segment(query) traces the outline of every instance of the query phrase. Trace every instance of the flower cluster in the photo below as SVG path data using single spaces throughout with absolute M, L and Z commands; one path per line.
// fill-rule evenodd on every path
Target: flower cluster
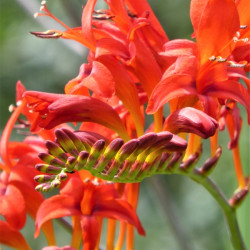
M 39 13 L 34 16 L 48 16 L 61 24 L 65 30 L 49 30 L 45 32 L 31 32 L 35 37 L 57 39 L 70 39 L 78 42 L 89 49 L 88 62 L 81 65 L 78 76 L 66 83 L 64 94 L 27 91 L 19 81 L 16 86 L 16 107 L 11 106 L 12 114 L 3 132 L 0 148 L 2 160 L 0 178 L 0 213 L 6 220 L 0 222 L 0 242 L 19 249 L 31 249 L 20 232 L 25 223 L 26 214 L 30 214 L 36 224 L 35 237 L 39 236 L 40 228 L 44 231 L 49 245 L 56 245 L 51 220 L 57 218 L 72 217 L 72 241 L 70 249 L 79 249 L 82 243 L 84 250 L 99 249 L 103 219 L 108 217 L 107 249 L 114 249 L 117 221 L 119 221 L 119 232 L 115 249 L 122 249 L 125 239 L 127 249 L 133 249 L 135 227 L 140 235 L 146 235 L 136 212 L 139 184 L 145 178 L 157 174 L 179 174 L 186 175 L 199 182 L 199 178 L 206 179 L 220 157 L 222 150 L 218 143 L 218 133 L 227 127 L 230 136 L 229 149 L 232 150 L 238 184 L 238 188 L 228 203 L 229 208 L 237 206 L 247 194 L 249 187 L 249 182 L 243 173 L 240 159 L 238 142 L 241 128 L 241 120 L 238 104 L 243 105 L 247 112 L 250 125 L 250 82 L 246 75 L 250 68 L 249 53 L 250 18 L 245 8 L 248 0 L 191 0 L 190 15 L 194 31 L 190 40 L 184 39 L 169 40 L 146 0 L 106 0 L 107 10 L 95 10 L 96 0 L 88 0 L 83 9 L 81 27 L 70 28 L 52 15 L 44 0 Z M 198 169 L 195 164 L 202 152 L 202 139 L 209 139 L 211 143 L 211 157 Z M 29 129 L 29 133 L 22 142 L 9 142 L 10 135 L 14 127 L 21 129 Z M 59 193 L 45 200 L 40 191 L 46 192 L 59 187 Z M 145 121 L 146 115 L 152 115 L 152 124 L 146 128 Z

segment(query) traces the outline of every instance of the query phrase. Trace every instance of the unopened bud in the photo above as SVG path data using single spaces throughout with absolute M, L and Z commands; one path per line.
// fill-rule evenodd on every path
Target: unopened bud
M 34 180 L 37 182 L 42 183 L 46 182 L 50 182 L 55 179 L 56 175 L 38 175 L 34 177 Z
M 47 192 L 53 189 L 53 188 L 50 183 L 43 183 L 38 185 L 35 187 L 36 192 L 37 191 L 42 192 Z
M 61 129 L 57 129 L 55 132 L 55 133 L 57 140 L 57 141 L 65 151 L 76 157 L 77 157 L 78 153 L 79 153 L 77 149 L 72 141 L 65 132 Z
M 49 154 L 45 153 L 39 153 L 38 156 L 41 160 L 48 164 L 53 165 L 57 167 L 65 168 L 63 167 L 65 167 L 65 163 L 59 160 L 53 156 Z
M 72 156 L 71 156 L 69 157 L 68 158 L 66 164 L 66 169 L 70 172 L 73 170 L 76 164 L 76 158 Z
M 89 153 L 85 151 L 81 151 L 78 156 L 77 161 L 75 167 L 76 170 L 80 170 L 84 168 L 88 158 L 89 154 Z
M 51 141 L 46 141 L 45 144 L 48 149 L 49 153 L 53 155 L 63 161 L 66 162 L 68 157 L 66 153 L 65 153 L 63 149 L 62 149 L 55 143 Z
M 246 187 L 236 192 L 229 201 L 229 203 L 232 207 L 236 207 L 240 205 L 243 201 L 247 195 L 249 190 L 250 189 Z
M 222 148 L 220 147 L 218 148 L 217 149 L 215 155 L 207 160 L 205 162 L 202 167 L 201 167 L 199 171 L 204 175 L 209 175 L 212 171 L 216 165 L 216 164 L 220 157 L 222 152 Z
M 60 167 L 56 167 L 51 165 L 45 164 L 38 164 L 34 167 L 39 171 L 44 173 L 55 174 L 59 174 L 61 172 L 61 168 Z

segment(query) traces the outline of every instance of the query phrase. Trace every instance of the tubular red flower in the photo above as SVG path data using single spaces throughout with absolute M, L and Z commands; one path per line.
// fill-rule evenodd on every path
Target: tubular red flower
M 92 97 L 69 95 L 53 94 L 41 92 L 31 91 L 27 91 L 24 93 L 24 97 L 33 112 L 39 112 L 40 116 L 37 123 L 32 124 L 31 131 L 36 129 L 37 125 L 42 128 L 50 129 L 60 124 L 68 122 L 78 122 L 89 121 L 98 123 L 108 127 L 112 129 L 118 133 L 122 137 L 126 139 L 128 138 L 127 132 L 118 115 L 112 107 L 105 103 L 97 99 Z
M 96 218 L 100 216 L 102 217 L 115 218 L 133 224 L 138 230 L 140 234 L 144 235 L 145 233 L 133 208 L 129 205 L 127 201 L 119 199 L 119 195 L 112 184 L 98 184 L 93 181 L 83 183 L 81 180 L 75 177 L 71 179 L 61 191 L 59 195 L 54 196 L 48 199 L 41 205 L 37 214 L 36 225 L 36 231 L 35 236 L 37 237 L 43 223 L 54 218 L 58 218 L 71 215 L 80 215 L 81 217 L 83 239 L 85 240 L 84 244 L 88 245 L 89 244 L 95 245 L 95 238 L 96 231 L 91 229 L 93 226 L 93 222 L 96 227 Z M 76 188 L 79 192 L 73 192 Z M 91 195 L 88 194 L 91 190 Z M 90 247 L 85 249 L 91 249 Z
M 172 114 L 168 116 L 164 124 L 164 129 L 176 134 L 177 133 L 183 132 L 194 133 L 200 136 L 205 139 L 209 137 L 213 136 L 218 126 L 218 125 L 217 121 L 203 112 L 194 108 L 188 107 L 176 111 L 172 113 Z

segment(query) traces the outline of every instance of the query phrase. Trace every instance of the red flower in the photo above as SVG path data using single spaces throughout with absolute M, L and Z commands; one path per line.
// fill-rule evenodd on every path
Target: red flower
M 46 222 L 54 218 L 58 218 L 66 216 L 80 216 L 82 234 L 84 249 L 94 249 L 97 243 L 100 231 L 99 230 L 99 226 L 98 218 L 110 218 L 122 220 L 135 226 L 140 234 L 145 235 L 145 233 L 133 208 L 129 205 L 127 201 L 120 199 L 116 190 L 112 184 L 98 183 L 94 181 L 88 181 L 82 182 L 79 178 L 75 177 L 70 179 L 64 188 L 60 192 L 60 194 L 52 197 L 43 202 L 38 211 L 36 221 L 36 229 L 35 236 L 38 236 L 41 226 Z
M 169 115 L 166 120 L 163 127 L 166 130 L 176 134 L 182 132 L 194 133 L 199 135 L 200 136 L 205 139 L 210 137 L 214 135 L 218 126 L 218 124 L 216 120 L 211 117 L 210 117 L 203 112 L 199 110 L 189 107 L 175 111 L 170 115 Z
M 228 70 L 228 66 L 232 51 L 235 47 L 234 38 L 240 27 L 239 15 L 235 3 L 229 0 L 218 1 L 212 0 L 203 1 L 193 0 L 191 3 L 191 18 L 194 29 L 194 34 L 198 44 L 185 40 L 174 40 L 165 44 L 165 52 L 160 53 L 165 63 L 166 67 L 168 67 L 161 80 L 154 89 L 149 101 L 147 109 L 148 113 L 154 113 L 166 103 L 170 102 L 171 113 L 177 109 L 187 106 L 194 106 L 199 100 L 202 107 L 198 108 L 203 110 L 211 116 L 218 119 L 219 115 L 220 107 L 219 103 L 225 104 L 229 98 L 244 105 L 248 113 L 248 120 L 250 124 L 250 95 L 248 90 L 234 78 L 231 78 L 232 70 Z M 238 73 L 238 77 L 245 79 L 244 74 Z M 213 108 L 217 105 L 216 109 Z
M 98 123 L 110 128 L 117 132 L 123 138 L 127 139 L 128 137 L 126 130 L 121 120 L 116 112 L 112 107 L 105 103 L 97 99 L 92 97 L 71 95 L 67 95 L 46 93 L 33 91 L 26 91 L 24 94 L 24 98 L 33 112 L 37 112 L 39 116 L 36 122 L 32 124 L 31 131 L 36 130 L 37 126 L 43 128 L 50 129 L 60 124 L 68 122 L 81 122 L 85 121 Z
M 34 189 L 36 185 L 34 178 L 39 172 L 35 170 L 34 165 L 40 162 L 40 161 L 37 155 L 38 151 L 44 150 L 43 141 L 32 138 L 28 138 L 22 143 L 9 143 L 8 146 L 9 158 L 13 165 L 8 174 L 6 171 L 1 172 L 0 177 L 0 214 L 5 218 L 6 222 L 0 221 L 1 225 L 1 229 L 5 231 L 0 237 L 0 242 L 19 249 L 27 249 L 27 243 L 24 239 L 19 231 L 25 226 L 27 212 L 34 220 L 38 209 L 38 208 L 44 199 L 43 196 Z M 55 244 L 52 225 L 51 223 L 47 223 L 43 229 L 49 244 Z M 13 237 L 15 237 L 15 241 L 13 241 Z M 1 164 L 1 169 L 3 165 Z

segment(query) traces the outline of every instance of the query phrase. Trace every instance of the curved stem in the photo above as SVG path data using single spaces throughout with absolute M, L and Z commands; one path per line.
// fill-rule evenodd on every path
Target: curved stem
M 193 180 L 197 182 L 203 186 L 214 198 L 217 202 L 223 211 L 227 224 L 232 244 L 235 250 L 246 250 L 239 228 L 238 223 L 236 216 L 236 209 L 230 205 L 224 195 L 221 191 L 211 179 L 201 174 L 198 169 L 195 169 L 191 172 L 185 172 L 181 170 L 177 170 L 178 173 L 184 175 L 188 176 Z

